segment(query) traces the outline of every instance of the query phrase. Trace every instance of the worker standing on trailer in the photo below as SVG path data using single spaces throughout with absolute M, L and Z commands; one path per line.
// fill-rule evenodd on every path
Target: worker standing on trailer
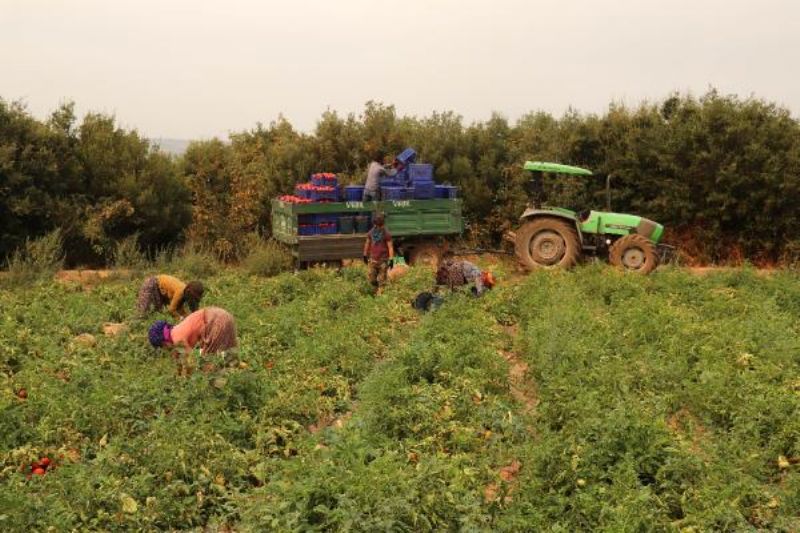
M 397 169 L 388 169 L 384 166 L 385 152 L 381 150 L 377 150 L 374 155 L 373 159 L 368 166 L 367 173 L 362 200 L 365 202 L 370 201 L 381 201 L 380 188 L 380 182 L 382 177 L 396 175 Z
M 369 282 L 373 288 L 375 294 L 379 294 L 386 282 L 389 262 L 393 260 L 394 256 L 394 249 L 391 235 L 385 227 L 385 219 L 383 213 L 376 213 L 373 218 L 373 228 L 368 232 L 364 247 L 363 254 L 364 262 L 368 264 L 368 276 Z
M 474 264 L 468 261 L 455 259 L 452 254 L 448 254 L 443 261 L 437 270 L 436 277 L 436 283 L 439 285 L 444 285 L 452 290 L 458 287 L 474 283 L 472 291 L 476 296 L 482 295 L 487 289 L 491 289 L 495 283 L 494 275 L 488 271 L 483 271 Z

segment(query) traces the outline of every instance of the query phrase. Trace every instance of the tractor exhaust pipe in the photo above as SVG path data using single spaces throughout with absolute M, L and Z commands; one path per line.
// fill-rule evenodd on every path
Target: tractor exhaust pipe
M 606 211 L 611 213 L 611 180 L 612 176 L 610 173 L 606 175 Z

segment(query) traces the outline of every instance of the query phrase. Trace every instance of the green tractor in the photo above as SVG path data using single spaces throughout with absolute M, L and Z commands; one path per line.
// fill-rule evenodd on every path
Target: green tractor
M 523 266 L 530 270 L 542 268 L 569 268 L 576 264 L 581 255 L 607 256 L 611 264 L 629 271 L 645 274 L 652 272 L 669 252 L 670 247 L 659 244 L 665 228 L 660 224 L 640 216 L 610 212 L 610 176 L 606 176 L 606 211 L 589 210 L 578 212 L 563 208 L 546 206 L 542 178 L 543 173 L 592 176 L 592 172 L 583 168 L 553 163 L 527 161 L 523 168 L 532 173 L 529 206 L 520 217 L 524 224 L 511 235 L 517 256 Z

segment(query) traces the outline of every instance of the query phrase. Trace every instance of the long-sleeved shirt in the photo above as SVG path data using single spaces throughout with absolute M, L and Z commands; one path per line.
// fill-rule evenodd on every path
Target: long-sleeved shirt
M 167 275 L 158 275 L 157 279 L 159 290 L 164 297 L 169 300 L 168 311 L 177 318 L 186 314 L 185 309 L 182 303 L 183 296 L 186 284 L 177 278 Z
M 367 171 L 367 177 L 365 183 L 365 191 L 376 192 L 380 187 L 380 178 L 384 176 L 389 176 L 397 174 L 395 170 L 388 170 L 382 165 L 376 161 L 372 161 L 369 165 Z

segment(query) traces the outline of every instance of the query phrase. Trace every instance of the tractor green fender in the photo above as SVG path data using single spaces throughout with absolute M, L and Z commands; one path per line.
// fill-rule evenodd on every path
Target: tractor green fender
M 562 208 L 527 208 L 520 217 L 520 220 L 527 221 L 535 218 L 546 217 L 554 217 L 563 219 L 573 224 L 574 224 L 580 240 L 583 244 L 583 237 L 577 213 L 571 210 Z

